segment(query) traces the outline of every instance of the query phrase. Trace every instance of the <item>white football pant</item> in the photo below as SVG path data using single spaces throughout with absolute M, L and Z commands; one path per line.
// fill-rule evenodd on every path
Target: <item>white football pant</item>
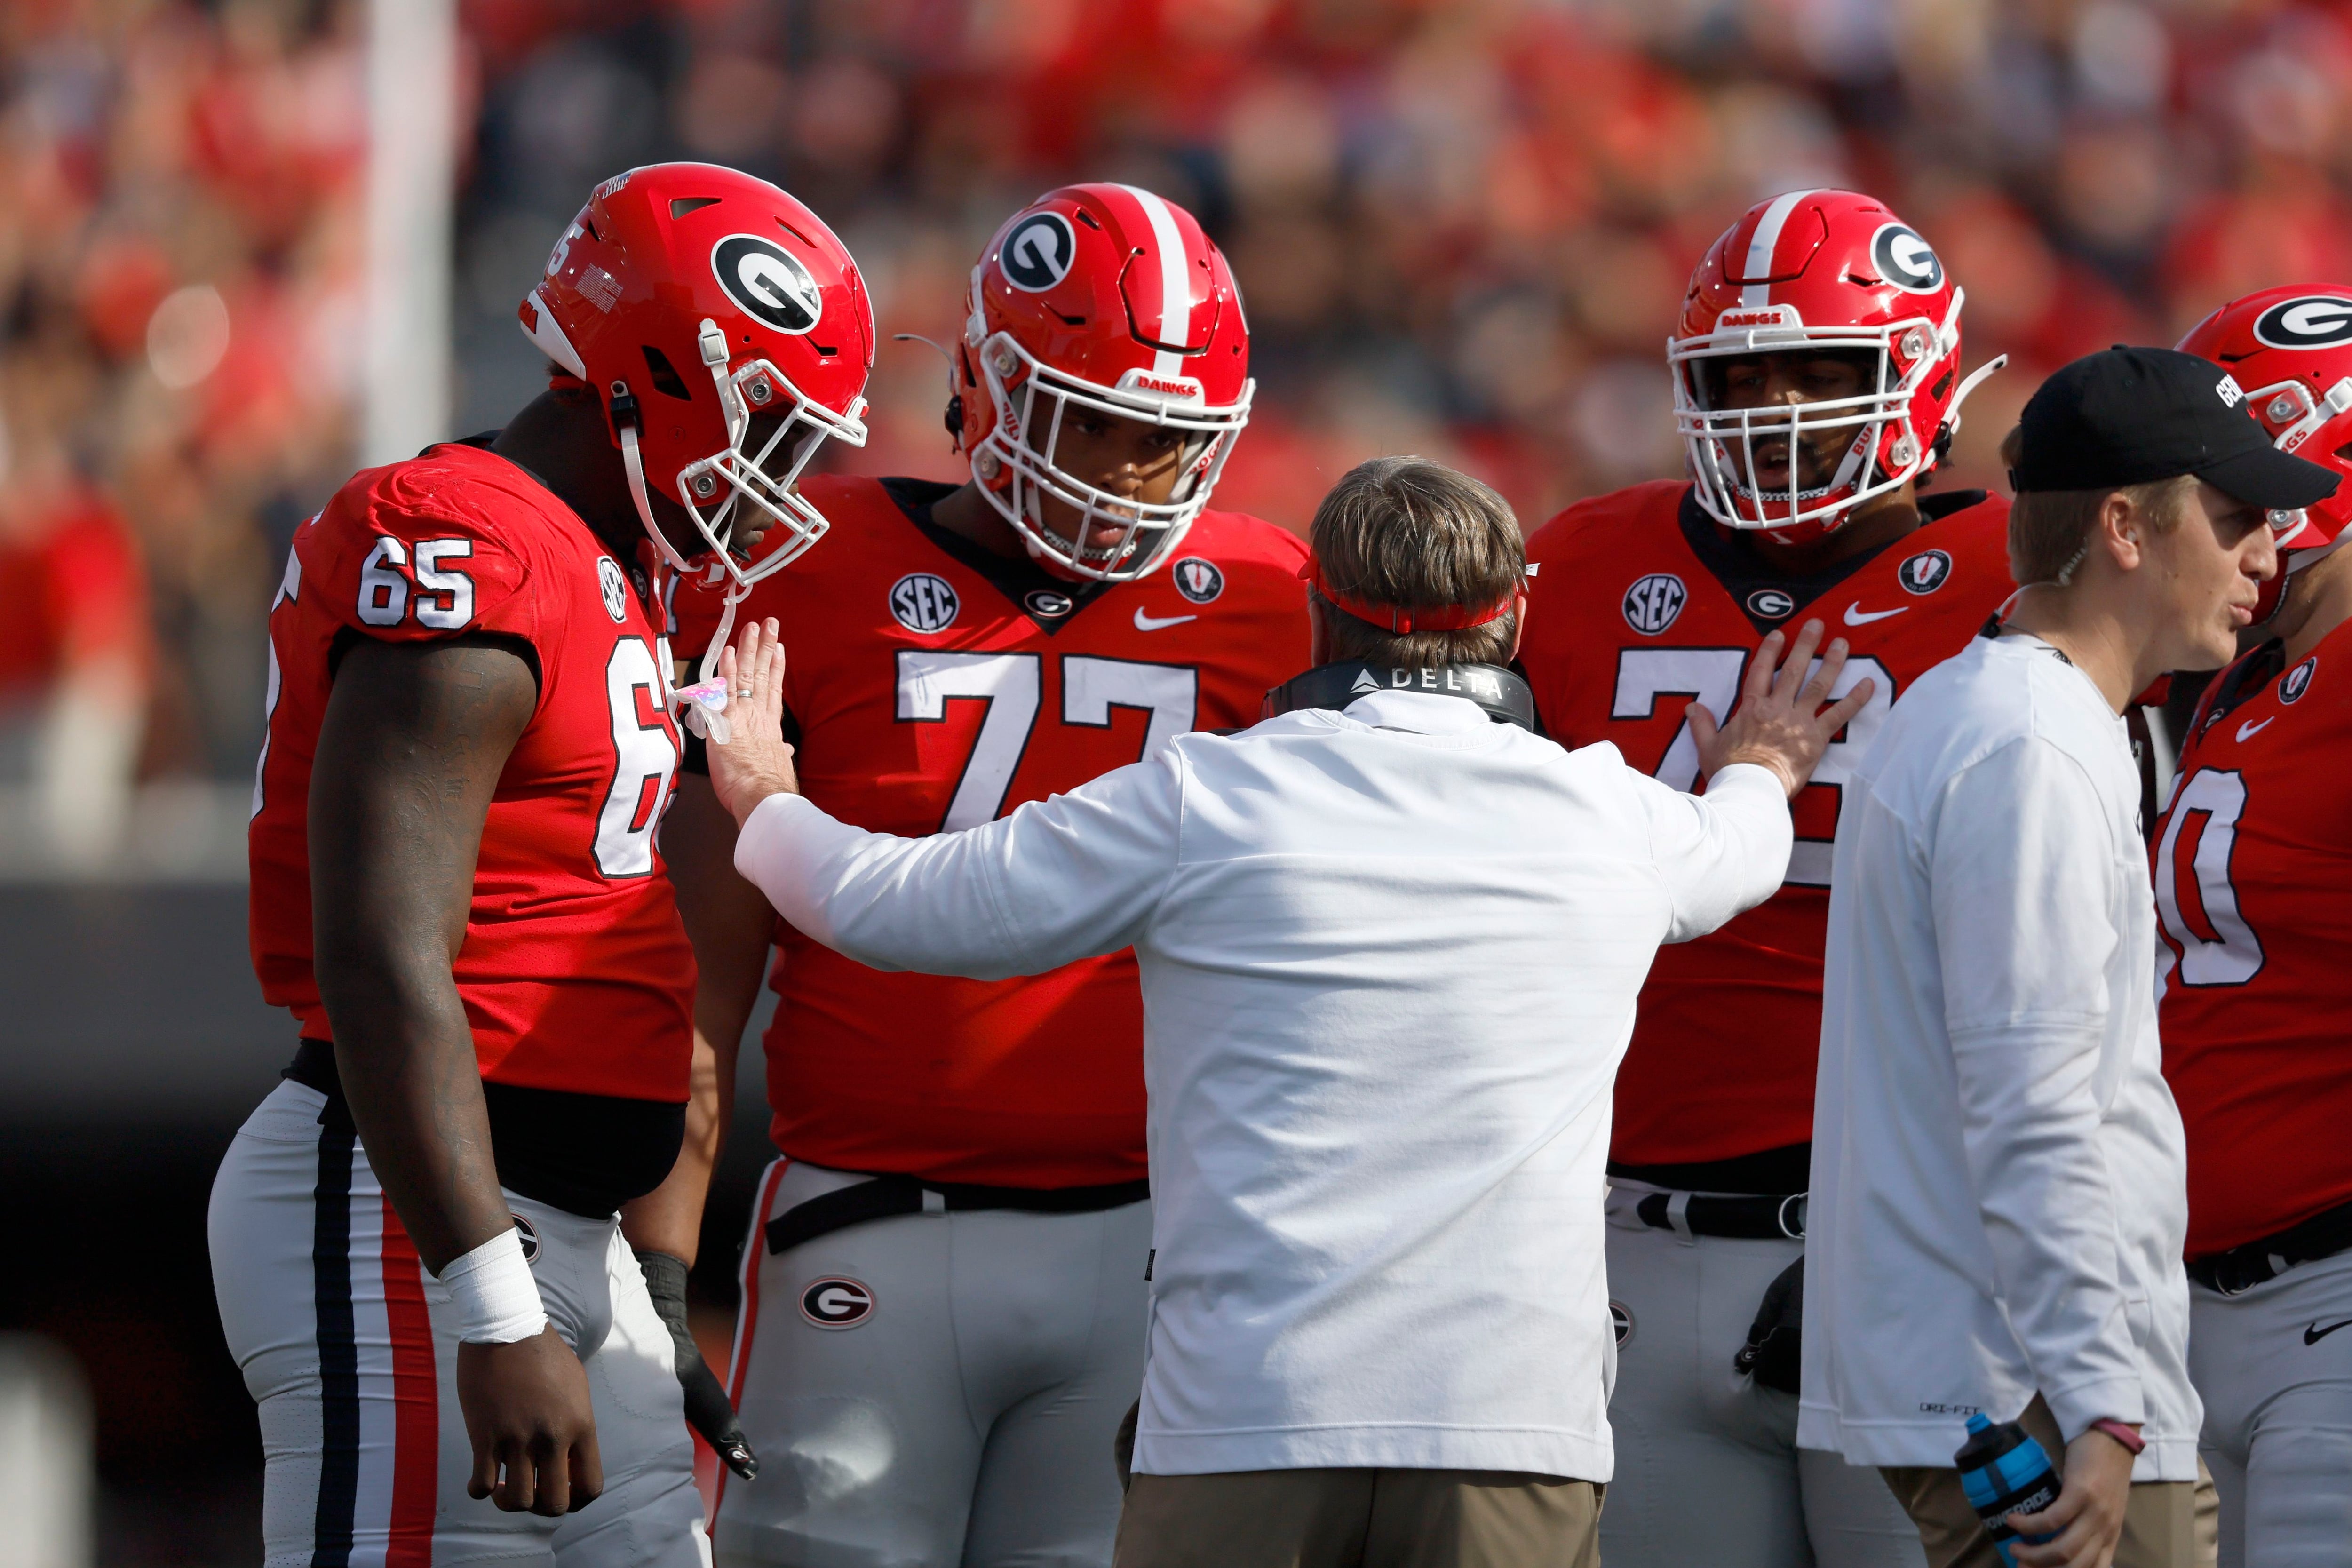
M 769 1166 L 753 1209 L 729 1388 L 761 1468 L 750 1483 L 723 1473 L 713 1545 L 727 1568 L 859 1568 L 921 1564 L 935 1568 L 1108 1568 L 1121 1500 L 1112 1451 L 1118 1426 L 1139 1392 L 1145 1347 L 1150 1202 L 1076 1215 L 972 1210 L 898 1215 L 844 1227 L 773 1256 L 766 1248 L 765 1222 L 804 1201 L 867 1178 L 782 1159 Z
M 1601 1559 L 1617 1568 L 1926 1568 L 1917 1530 L 1874 1468 L 1849 1466 L 1840 1455 L 1796 1447 L 1797 1396 L 1755 1384 L 1733 1367 L 1767 1289 L 1803 1251 L 1798 1240 L 1690 1237 L 1650 1227 L 1633 1212 L 1640 1198 L 1661 1188 L 1612 1177 L 1606 1242 L 1609 1289 L 1622 1339 L 1610 1411 L 1616 1464 L 1601 1518 Z
M 264 1532 L 267 1568 L 434 1568 L 484 1560 L 576 1568 L 709 1568 L 709 1557 L 671 1342 L 614 1218 L 586 1219 L 508 1192 L 505 1198 L 537 1239 L 531 1266 L 552 1324 L 581 1357 L 590 1387 L 605 1489 L 593 1504 L 561 1520 L 503 1511 L 466 1493 L 472 1456 L 456 1392 L 455 1315 L 446 1290 L 421 1266 L 352 1131 L 321 1124 L 325 1096 L 309 1087 L 281 1082 L 241 1128 L 214 1183 L 209 1218 L 211 1259 L 223 1329 L 257 1407 L 266 1457 Z
M 2190 1282 L 2189 1372 L 2206 1407 L 2200 1447 L 2220 1496 L 2220 1568 L 2352 1568 L 2352 1252 L 2296 1266 L 2232 1298 Z

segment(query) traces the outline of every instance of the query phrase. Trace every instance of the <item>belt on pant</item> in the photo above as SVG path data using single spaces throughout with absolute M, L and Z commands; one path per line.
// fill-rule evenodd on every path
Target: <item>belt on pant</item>
M 1655 1192 L 1643 1196 L 1635 1205 L 1636 1216 L 1652 1228 L 1687 1231 L 1689 1235 L 1747 1239 L 1804 1239 L 1808 1194 L 1762 1194 L 1748 1196 L 1707 1196 L 1679 1193 Z M 1681 1226 L 1675 1224 L 1677 1199 L 1680 1203 Z
M 2294 1266 L 2330 1257 L 2352 1247 L 2352 1203 L 2325 1211 L 2282 1231 L 2241 1247 L 2189 1260 L 2185 1268 L 2189 1278 L 2224 1296 L 2233 1296 L 2279 1276 Z
M 1102 1211 L 1145 1200 L 1150 1195 L 1148 1180 L 1100 1185 L 1048 1189 L 1028 1189 L 967 1184 L 928 1182 L 906 1175 L 884 1174 L 805 1200 L 772 1218 L 763 1228 L 769 1253 L 778 1254 L 837 1230 L 879 1219 L 922 1213 L 1006 1210 L 1042 1214 L 1073 1214 Z

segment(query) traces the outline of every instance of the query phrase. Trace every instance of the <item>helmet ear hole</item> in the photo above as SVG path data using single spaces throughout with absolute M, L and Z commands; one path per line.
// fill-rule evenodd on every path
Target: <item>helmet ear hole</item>
M 950 395 L 947 404 L 943 423 L 951 438 L 951 450 L 961 450 L 964 426 L 964 403 L 961 394 Z

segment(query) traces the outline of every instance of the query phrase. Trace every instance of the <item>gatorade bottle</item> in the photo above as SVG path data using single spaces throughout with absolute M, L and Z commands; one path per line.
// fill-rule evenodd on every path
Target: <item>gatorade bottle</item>
M 1966 1496 L 1994 1542 L 2005 1568 L 2015 1568 L 2009 1543 L 2021 1538 L 2007 1522 L 2009 1514 L 2042 1511 L 2056 1500 L 2062 1484 L 2043 1447 L 2016 1422 L 1992 1423 L 1979 1413 L 1968 1418 L 1969 1438 L 1954 1455 Z M 2023 1537 L 2030 1543 L 2040 1543 L 2050 1536 Z

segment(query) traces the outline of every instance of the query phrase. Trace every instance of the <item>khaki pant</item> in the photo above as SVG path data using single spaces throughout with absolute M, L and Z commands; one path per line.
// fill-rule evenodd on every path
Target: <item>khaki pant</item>
M 1180 1476 L 1134 1475 L 1118 1531 L 1115 1568 L 1600 1568 L 1597 1525 L 1604 1489 L 1596 1483 L 1516 1472 L 1376 1468 L 1305 1468 Z
M 2217 1547 L 2218 1501 L 2212 1481 L 2200 1458 L 2198 1481 L 2137 1483 L 2130 1488 L 2123 1531 L 2113 1561 L 2114 1568 L 2214 1568 Z M 2000 1568 L 1998 1552 L 1966 1498 L 1957 1469 L 1947 1467 L 1883 1468 L 1887 1485 L 1916 1524 L 1931 1568 Z M 2063 1445 L 2057 1423 L 2038 1394 L 2019 1420 L 2057 1464 L 2063 1465 Z

